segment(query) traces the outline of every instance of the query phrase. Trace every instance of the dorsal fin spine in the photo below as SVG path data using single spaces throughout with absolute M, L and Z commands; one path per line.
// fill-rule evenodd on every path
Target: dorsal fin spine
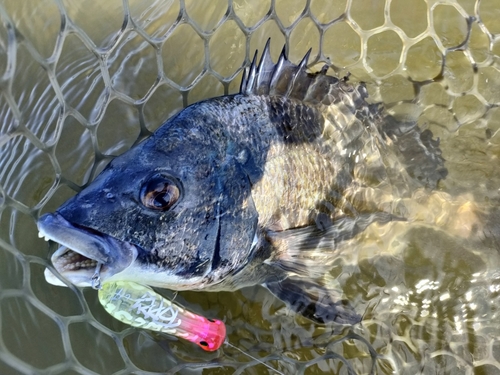
M 341 88 L 338 79 L 332 76 L 327 75 L 328 64 L 324 66 L 320 72 L 312 74 L 307 72 L 307 65 L 312 52 L 310 49 L 298 65 L 293 64 L 287 57 L 285 45 L 276 64 L 273 63 L 270 50 L 270 41 L 268 40 L 258 64 L 256 54 L 249 68 L 244 75 L 245 82 L 242 81 L 240 93 L 246 95 L 265 95 L 287 97 L 317 105 L 318 104 L 328 105 L 335 101 L 339 101 L 343 95 L 353 96 L 353 94 Z
M 284 70 L 283 68 L 287 60 L 285 53 L 285 47 L 283 47 L 283 49 L 278 60 L 278 61 L 275 66 L 269 82 L 269 93 L 277 94 L 273 88 L 276 87 L 277 82 Z
M 249 67 L 245 67 L 243 70 L 241 83 L 240 84 L 240 93 L 247 93 L 247 78 L 246 80 L 247 73 L 249 69 Z
M 287 91 L 285 95 L 286 96 L 293 96 L 293 92 L 299 90 L 295 90 L 297 88 L 295 83 L 299 78 L 302 74 L 306 74 L 307 65 L 310 55 L 312 51 L 312 48 L 310 48 L 305 55 L 297 67 L 297 68 L 290 80 L 290 85 L 289 83 Z
M 269 87 L 268 83 L 275 67 L 270 54 L 270 40 L 268 40 L 265 47 L 261 58 L 259 64 L 257 71 L 257 75 L 256 84 L 254 92 L 260 94 L 265 95 L 269 94 Z
M 307 68 L 307 64 L 310 56 L 312 52 L 312 48 L 310 48 L 306 53 L 302 60 L 301 61 L 298 66 L 298 70 L 304 70 Z
M 248 75 L 247 82 L 245 86 L 246 91 L 241 91 L 241 92 L 246 94 L 250 94 L 253 92 L 254 88 L 254 84 L 257 76 L 256 69 L 257 51 L 256 51 L 249 69 Z

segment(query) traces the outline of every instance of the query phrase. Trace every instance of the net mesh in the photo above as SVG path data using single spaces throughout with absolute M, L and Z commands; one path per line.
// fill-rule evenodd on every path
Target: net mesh
M 4 0 L 0 1 L 0 307 L 0 374 L 157 374 L 162 373 L 245 374 L 275 373 L 298 374 L 336 373 L 341 374 L 402 373 L 500 374 L 500 350 L 498 320 L 500 280 L 495 245 L 479 254 L 453 238 L 439 237 L 440 243 L 424 240 L 436 236 L 424 227 L 411 232 L 399 246 L 410 247 L 414 255 L 373 257 L 372 246 L 358 256 L 356 264 L 343 263 L 336 275 L 349 299 L 366 302 L 367 312 L 361 327 L 318 326 L 288 312 L 282 304 L 259 286 L 232 293 L 180 293 L 175 300 L 205 315 L 226 320 L 229 344 L 217 353 L 206 353 L 173 338 L 127 327 L 106 314 L 99 304 L 95 291 L 51 286 L 44 281 L 43 270 L 49 263 L 47 244 L 37 237 L 36 220 L 40 215 L 53 210 L 91 181 L 111 158 L 129 149 L 186 105 L 210 97 L 237 92 L 243 68 L 249 64 L 256 49 L 262 50 L 267 38 L 271 37 L 271 52 L 275 62 L 284 44 L 292 61 L 298 62 L 311 47 L 311 66 L 328 61 L 339 75 L 350 73 L 353 81 L 366 81 L 372 100 L 382 102 L 395 117 L 414 120 L 440 138 L 450 174 L 440 188 L 452 194 L 470 193 L 478 203 L 493 204 L 498 197 L 499 118 L 500 88 L 499 59 L 500 7 L 495 0 L 397 0 L 375 1 L 352 0 L 232 1 L 77 1 L 49 0 L 25 2 Z M 449 249 L 461 248 L 460 257 Z

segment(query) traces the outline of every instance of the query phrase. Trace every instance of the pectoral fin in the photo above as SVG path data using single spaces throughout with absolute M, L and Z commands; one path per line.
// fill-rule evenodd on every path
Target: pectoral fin
M 280 268 L 289 273 L 309 278 L 317 278 L 323 276 L 331 267 L 336 257 L 335 251 L 339 243 L 351 239 L 362 231 L 373 222 L 385 223 L 394 220 L 403 220 L 390 214 L 382 212 L 364 214 L 354 217 L 346 217 L 340 218 L 326 226 L 311 225 L 306 227 L 291 229 L 279 232 L 268 232 L 268 238 L 275 248 L 279 249 L 278 256 L 266 261 L 267 263 Z
M 340 324 L 346 324 L 353 325 L 361 321 L 361 317 L 347 301 L 337 299 L 335 291 L 330 290 L 326 287 L 320 285 L 297 277 L 290 277 L 284 280 L 264 284 L 273 294 L 284 302 L 292 310 L 315 322 L 322 324 L 333 322 Z

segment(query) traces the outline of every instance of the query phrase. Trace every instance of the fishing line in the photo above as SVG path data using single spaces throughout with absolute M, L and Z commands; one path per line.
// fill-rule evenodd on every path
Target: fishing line
M 243 354 L 254 360 L 259 363 L 262 364 L 269 369 L 281 375 L 285 375 L 284 373 L 272 367 L 268 364 L 261 360 L 245 352 L 239 348 L 232 344 L 228 341 L 227 340 L 223 343 L 237 350 Z

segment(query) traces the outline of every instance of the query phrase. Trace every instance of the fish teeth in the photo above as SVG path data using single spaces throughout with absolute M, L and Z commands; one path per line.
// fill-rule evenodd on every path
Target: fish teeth
M 45 235 L 41 232 L 39 230 L 38 235 L 39 238 L 44 238 L 45 241 L 49 241 L 51 239 L 46 235 Z

